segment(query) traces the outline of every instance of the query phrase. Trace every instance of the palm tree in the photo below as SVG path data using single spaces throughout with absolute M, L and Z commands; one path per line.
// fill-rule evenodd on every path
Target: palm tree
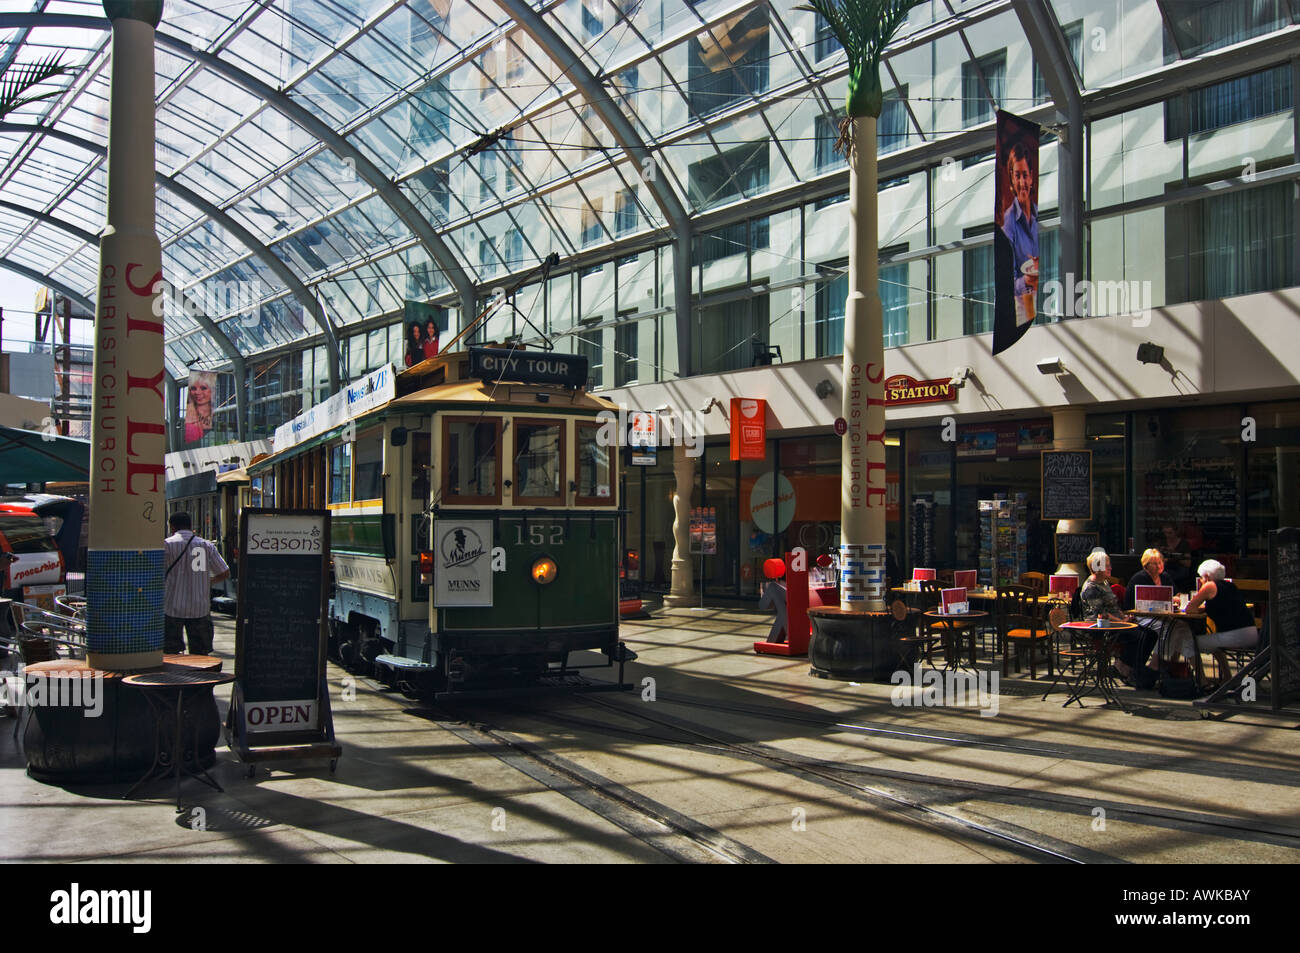
M 38 93 L 32 92 L 36 87 L 50 79 L 72 71 L 60 62 L 61 55 L 56 53 L 35 62 L 11 65 L 0 78 L 0 119 L 25 105 L 62 94 L 64 89 L 53 89 Z
M 882 306 L 878 291 L 877 123 L 884 103 L 879 71 L 882 54 L 905 22 L 912 8 L 925 0 L 813 0 L 794 9 L 816 12 L 825 20 L 847 54 L 850 69 L 845 117 L 841 123 L 836 148 L 846 154 L 850 168 L 850 221 L 849 288 L 844 331 L 842 409 L 849 429 L 842 438 L 841 543 L 841 607 L 879 612 L 885 611 L 886 469 Z

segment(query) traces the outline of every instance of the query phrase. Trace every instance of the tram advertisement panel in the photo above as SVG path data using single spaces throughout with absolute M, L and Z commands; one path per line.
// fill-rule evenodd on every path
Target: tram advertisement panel
M 491 561 L 492 520 L 468 520 L 444 519 L 434 521 L 434 606 L 439 607 L 489 607 L 493 605 L 493 593 Z
M 281 513 L 245 509 L 242 520 L 241 571 L 239 584 L 236 674 L 242 692 L 243 710 L 248 732 L 290 732 L 320 728 L 318 688 L 323 670 L 325 581 L 329 541 L 327 513 L 304 511 Z

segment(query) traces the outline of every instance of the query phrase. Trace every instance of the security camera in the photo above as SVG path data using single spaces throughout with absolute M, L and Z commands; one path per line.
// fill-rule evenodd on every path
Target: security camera
M 657 414 L 661 414 L 666 413 L 670 411 L 670 405 L 663 404 L 653 408 L 653 412 Z
M 968 379 L 972 372 L 972 368 L 968 366 L 954 368 L 949 384 L 954 387 L 958 387 L 964 384 Z
M 1064 373 L 1064 369 L 1062 361 L 1058 356 L 1038 361 L 1036 365 L 1038 372 L 1045 375 L 1058 375 Z

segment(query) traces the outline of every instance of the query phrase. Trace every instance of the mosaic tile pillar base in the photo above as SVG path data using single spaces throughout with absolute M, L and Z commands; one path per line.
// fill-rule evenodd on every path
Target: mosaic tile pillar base
M 86 579 L 88 663 L 95 668 L 111 671 L 129 671 L 160 667 L 163 663 L 164 623 L 164 550 L 92 550 L 88 552 Z
M 886 592 L 886 546 L 878 544 L 842 544 L 840 548 L 840 603 L 843 608 L 873 611 L 883 611 Z

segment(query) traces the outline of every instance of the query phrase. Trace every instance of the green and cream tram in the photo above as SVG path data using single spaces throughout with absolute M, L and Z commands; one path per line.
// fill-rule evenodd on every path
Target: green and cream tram
M 335 590 L 331 605 L 332 644 L 342 662 L 355 671 L 369 670 L 407 692 L 441 693 L 568 670 L 571 651 L 600 650 L 611 664 L 630 656 L 618 642 L 619 594 L 617 563 L 619 544 L 618 455 L 609 420 L 614 405 L 585 392 L 586 358 L 520 348 L 474 347 L 427 360 L 401 373 L 387 365 L 277 429 L 272 454 L 248 469 L 267 506 L 329 509 Z

